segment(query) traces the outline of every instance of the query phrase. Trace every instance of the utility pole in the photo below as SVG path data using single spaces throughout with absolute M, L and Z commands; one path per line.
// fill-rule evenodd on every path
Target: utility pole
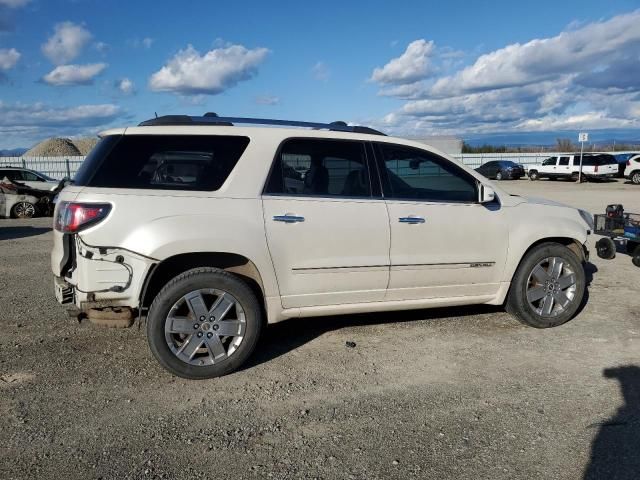
M 580 162 L 579 172 L 578 183 L 581 183 L 582 177 L 583 164 L 583 160 L 584 142 L 588 141 L 588 134 L 589 133 L 581 132 L 578 137 L 579 142 L 581 143 Z

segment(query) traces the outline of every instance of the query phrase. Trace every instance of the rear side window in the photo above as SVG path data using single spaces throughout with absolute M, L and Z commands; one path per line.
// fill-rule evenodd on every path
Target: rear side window
M 319 139 L 289 139 L 283 143 L 276 157 L 269 180 L 265 189 L 265 194 L 303 195 L 327 197 L 335 196 L 346 197 L 371 197 L 371 184 L 364 144 L 358 141 L 350 141 Z
M 569 165 L 569 157 L 567 156 L 562 156 L 564 157 L 560 157 L 559 160 L 558 164 L 561 166 L 565 166 Z
M 220 188 L 234 167 L 249 143 L 248 137 L 227 136 L 180 135 L 127 135 L 121 136 L 107 137 L 100 142 L 85 161 L 75 178 L 75 184 L 96 187 L 212 191 Z

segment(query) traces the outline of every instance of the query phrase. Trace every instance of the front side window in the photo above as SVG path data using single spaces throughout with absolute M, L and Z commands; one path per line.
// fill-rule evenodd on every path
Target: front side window
M 474 178 L 452 163 L 432 153 L 418 149 L 398 145 L 379 143 L 377 147 L 382 161 L 382 169 L 385 197 L 389 198 L 443 202 L 475 202 L 478 198 L 477 182 Z
M 289 139 L 283 143 L 275 159 L 271 174 L 265 189 L 266 194 L 357 197 L 371 197 L 371 184 L 364 144 L 357 141 L 345 141 L 322 139 Z
M 556 161 L 557 157 L 551 157 L 549 158 L 544 160 L 542 164 L 544 166 L 551 166 L 556 165 Z
M 219 189 L 227 178 L 241 156 L 249 142 L 248 137 L 230 136 L 181 135 L 124 135 L 108 142 L 108 148 L 95 148 L 93 152 L 103 158 L 88 158 L 85 162 L 89 161 L 85 169 L 81 168 L 76 178 L 76 184 L 98 187 L 211 191 Z

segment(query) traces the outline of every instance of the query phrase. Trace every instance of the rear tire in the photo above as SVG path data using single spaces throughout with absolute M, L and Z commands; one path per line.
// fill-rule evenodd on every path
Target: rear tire
M 501 180 L 503 179 L 503 175 L 501 171 L 498 171 L 496 174 L 496 180 L 500 181 Z
M 534 170 L 530 170 L 528 176 L 529 174 L 529 179 L 533 181 L 539 180 L 539 176 L 538 171 Z
M 531 249 L 522 260 L 513 278 L 505 306 L 507 311 L 522 323 L 535 328 L 549 328 L 561 325 L 572 319 L 582 304 L 586 288 L 586 276 L 582 263 L 573 251 L 563 245 L 549 242 L 541 244 Z
M 201 267 L 184 272 L 167 283 L 154 300 L 149 311 L 147 326 L 148 341 L 151 351 L 160 364 L 172 374 L 189 379 L 206 379 L 222 376 L 237 370 L 248 358 L 254 350 L 260 335 L 263 322 L 260 304 L 249 286 L 235 275 L 217 268 Z
M 615 243 L 611 238 L 607 237 L 603 237 L 596 242 L 596 249 L 598 257 L 608 260 L 615 258 L 616 254 L 616 247 Z
M 626 251 L 628 254 L 633 256 L 635 254 L 636 250 L 640 245 L 640 243 L 633 241 L 627 241 L 626 247 Z
M 633 253 L 632 262 L 636 267 L 640 267 L 640 245 L 638 245 Z
M 640 171 L 636 171 L 632 173 L 630 177 L 632 183 L 636 185 L 640 185 Z

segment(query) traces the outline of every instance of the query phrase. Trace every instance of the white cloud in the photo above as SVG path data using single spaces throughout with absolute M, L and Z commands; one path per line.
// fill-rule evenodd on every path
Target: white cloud
M 77 65 L 65 65 L 59 66 L 44 76 L 43 81 L 50 85 L 57 86 L 80 85 L 88 85 L 93 83 L 93 79 L 103 71 L 108 65 L 104 63 L 95 63 L 97 64 Z
M 0 6 L 2 6 L 10 8 L 17 8 L 22 7 L 30 3 L 30 0 L 0 0 Z
M 95 126 L 104 124 L 113 120 L 123 113 L 118 106 L 110 104 L 93 104 L 70 107 L 56 107 L 41 103 L 26 104 L 22 103 L 7 103 L 0 100 L 0 126 L 6 127 L 11 126 L 19 127 L 36 126 L 48 127 L 57 126 Z
M 312 68 L 311 71 L 313 78 L 319 81 L 323 81 L 325 82 L 329 79 L 331 74 L 330 70 L 326 64 L 322 61 L 318 61 Z
M 21 56 L 21 54 L 14 48 L 9 49 L 0 49 L 0 70 L 8 70 L 14 67 L 17 63 Z
M 102 54 L 103 54 L 109 51 L 110 47 L 110 45 L 104 42 L 100 41 L 95 43 L 93 46 L 95 50 Z
M 188 95 L 193 94 L 206 94 L 213 95 L 218 94 L 234 86 L 240 82 L 248 80 L 256 75 L 258 66 L 263 62 L 269 52 L 267 48 L 248 49 L 241 45 L 234 45 L 224 48 L 213 49 L 201 55 L 191 44 L 185 49 L 180 51 L 164 66 L 149 78 L 149 87 L 155 91 L 165 91 Z
M 147 49 L 151 48 L 155 40 L 152 38 L 146 37 L 142 39 L 142 46 Z
M 64 22 L 56 25 L 54 29 L 54 33 L 41 48 L 44 55 L 54 64 L 59 65 L 67 63 L 79 56 L 83 49 L 92 37 L 91 33 L 83 26 L 69 22 Z
M 395 133 L 413 132 L 420 128 L 427 132 L 452 134 L 524 131 L 624 128 L 640 128 L 640 83 L 637 79 L 640 74 L 640 10 L 589 24 L 573 24 L 570 29 L 548 38 L 535 39 L 522 44 L 513 44 L 479 56 L 472 64 L 446 75 L 441 73 L 439 78 L 423 78 L 412 83 L 387 82 L 379 94 L 409 100 L 400 108 L 378 122 Z M 443 59 L 450 54 L 438 48 L 438 56 Z M 463 56 L 454 51 L 454 58 Z
M 255 98 L 255 102 L 260 105 L 265 105 L 269 106 L 278 105 L 280 102 L 280 98 L 276 96 L 268 95 L 262 95 Z
M 402 55 L 389 61 L 384 67 L 375 68 L 371 77 L 371 81 L 383 84 L 409 84 L 426 78 L 430 73 L 430 58 L 434 53 L 435 48 L 433 40 L 428 42 L 423 39 L 418 39 L 410 43 Z
M 91 134 L 103 129 L 117 119 L 123 116 L 123 112 L 118 106 L 111 104 L 95 104 L 72 106 L 53 106 L 42 103 L 25 104 L 21 103 L 7 103 L 0 100 L 0 134 L 4 147 L 26 147 L 51 136 L 79 136 Z
M 535 39 L 523 44 L 513 44 L 479 57 L 474 64 L 465 68 L 451 76 L 441 78 L 433 86 L 431 94 L 446 96 L 453 94 L 531 84 L 567 73 L 589 69 L 612 60 L 620 56 L 622 50 L 629 52 L 640 50 L 640 31 L 637 27 L 640 22 L 640 10 L 615 17 L 607 21 L 588 24 L 581 28 L 563 32 L 553 38 Z
M 135 91 L 135 87 L 134 82 L 130 80 L 131 79 L 125 77 L 117 82 L 117 87 L 120 92 L 125 95 L 129 95 L 134 93 Z

